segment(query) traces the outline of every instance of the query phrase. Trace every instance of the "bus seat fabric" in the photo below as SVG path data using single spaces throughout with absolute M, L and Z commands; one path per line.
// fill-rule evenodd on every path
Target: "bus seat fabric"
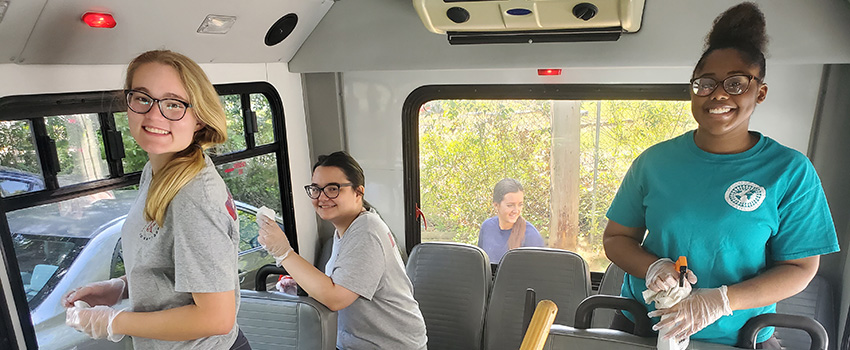
M 834 301 L 833 292 L 829 283 L 825 277 L 816 275 L 803 291 L 792 297 L 777 303 L 777 313 L 781 313 L 811 317 L 823 325 L 829 336 L 829 349 L 835 349 L 838 343 L 837 336 L 837 306 Z M 809 349 L 811 344 L 810 336 L 804 330 L 784 328 L 777 328 L 775 334 L 781 345 L 788 349 Z
M 573 325 L 577 305 L 590 294 L 590 277 L 586 262 L 576 253 L 558 249 L 523 247 L 508 251 L 504 256 L 496 273 L 485 319 L 485 350 L 518 349 L 523 338 L 522 322 L 527 288 L 533 288 L 538 300 L 548 299 L 554 301 L 558 308 L 555 324 Z
M 335 349 L 337 334 L 337 313 L 333 312 L 313 298 L 296 296 L 275 292 L 263 292 L 247 290 L 241 290 L 241 302 L 237 317 L 238 325 L 248 339 L 253 350 L 285 349 L 306 350 L 326 349 L 331 350 Z
M 484 251 L 479 247 L 461 243 L 439 242 L 423 242 L 414 247 L 407 262 L 406 270 L 414 288 L 414 297 L 418 302 L 426 324 L 429 349 L 480 349 L 482 342 L 484 318 L 492 275 L 489 259 Z
M 619 296 L 624 277 L 624 271 L 612 262 L 606 269 L 600 284 L 597 294 Z M 594 311 L 592 319 L 592 328 L 608 328 L 611 324 L 616 310 L 608 309 L 599 309 Z

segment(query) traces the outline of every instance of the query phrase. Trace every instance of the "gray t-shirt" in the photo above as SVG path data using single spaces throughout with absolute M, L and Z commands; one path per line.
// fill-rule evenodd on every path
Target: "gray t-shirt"
M 122 246 L 132 310 L 138 312 L 159 311 L 194 304 L 192 293 L 202 293 L 234 291 L 237 311 L 239 306 L 239 287 L 237 265 L 239 230 L 235 205 L 225 184 L 209 158 L 205 156 L 206 165 L 200 173 L 180 190 L 168 206 L 163 227 L 144 219 L 144 206 L 151 180 L 151 165 L 146 163 L 141 178 L 139 196 L 133 204 L 122 229 Z M 235 342 L 239 327 L 235 324 L 229 333 L 188 341 L 167 341 L 133 337 L 134 349 L 227 349 Z
M 333 282 L 361 296 L 351 304 L 338 312 L 338 328 L 337 347 L 344 350 L 379 349 L 426 349 L 427 338 L 424 320 L 417 302 L 413 297 L 413 287 L 407 275 L 390 230 L 375 212 L 362 212 L 351 224 L 341 238 L 335 231 L 333 251 L 326 270 Z

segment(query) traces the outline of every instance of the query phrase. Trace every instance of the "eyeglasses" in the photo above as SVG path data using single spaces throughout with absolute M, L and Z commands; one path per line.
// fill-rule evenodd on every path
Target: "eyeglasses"
M 751 75 L 733 75 L 724 79 L 722 82 L 723 89 L 730 95 L 740 95 L 748 91 L 749 86 L 752 80 L 760 81 L 760 79 Z M 718 85 L 718 81 L 716 79 L 708 77 L 699 77 L 691 80 L 692 90 L 694 95 L 703 97 L 711 95 L 716 89 Z
M 340 184 L 336 183 L 330 183 L 322 187 L 320 187 L 314 184 L 304 186 L 308 196 L 312 199 L 318 199 L 323 192 L 328 199 L 334 199 L 339 196 L 341 187 L 353 186 L 353 184 L 351 183 Z
M 126 90 L 126 98 L 129 109 L 138 114 L 145 114 L 149 112 L 153 106 L 153 103 L 156 102 L 163 117 L 172 121 L 179 121 L 185 116 L 186 110 L 193 106 L 187 102 L 172 98 L 157 99 L 144 92 L 135 90 Z

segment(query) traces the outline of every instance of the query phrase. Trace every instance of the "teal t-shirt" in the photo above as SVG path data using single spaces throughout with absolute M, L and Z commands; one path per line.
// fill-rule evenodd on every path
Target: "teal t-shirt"
M 736 154 L 712 154 L 697 148 L 691 131 L 677 137 L 650 147 L 634 161 L 626 175 L 607 213 L 609 219 L 627 227 L 646 227 L 648 232 L 641 246 L 650 253 L 675 260 L 684 255 L 699 281 L 693 288 L 716 288 L 722 285 L 732 285 L 754 277 L 768 269 L 772 261 L 792 260 L 839 251 L 835 229 L 820 181 L 811 163 L 804 155 L 760 134 L 758 143 L 747 151 Z M 775 304 L 759 308 L 734 311 L 733 315 L 722 317 L 690 338 L 731 345 L 737 344 L 738 332 L 748 319 L 760 314 L 775 312 Z M 641 293 L 646 289 L 645 280 L 626 274 L 621 294 L 645 303 Z M 773 334 L 773 328 L 765 328 L 759 334 L 756 342 L 763 342 Z M 649 310 L 654 310 L 654 305 L 646 305 Z

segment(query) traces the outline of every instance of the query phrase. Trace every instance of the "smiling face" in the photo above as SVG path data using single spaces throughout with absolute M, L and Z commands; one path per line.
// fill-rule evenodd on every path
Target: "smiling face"
M 363 187 L 359 187 L 360 194 L 351 186 L 340 187 L 338 198 L 329 199 L 323 191 L 317 199 L 312 199 L 312 203 L 317 213 L 321 218 L 334 224 L 345 223 L 346 227 L 363 209 L 362 195 Z M 320 187 L 324 187 L 331 183 L 342 184 L 350 183 L 350 181 L 339 167 L 331 166 L 318 166 L 314 171 L 312 177 L 312 184 Z
M 505 194 L 501 202 L 493 203 L 499 219 L 500 229 L 510 229 L 517 220 L 521 214 L 523 206 L 524 195 L 522 191 L 512 192 Z
M 130 133 L 141 148 L 147 152 L 156 169 L 156 164 L 163 164 L 177 152 L 187 148 L 192 142 L 195 131 L 200 130 L 204 125 L 197 120 L 192 108 L 188 108 L 183 118 L 178 121 L 172 121 L 165 118 L 160 111 L 158 104 L 154 102 L 151 109 L 147 113 L 141 114 L 128 110 L 128 116 Z M 172 98 L 191 103 L 188 99 L 188 94 L 178 73 L 173 67 L 158 63 L 147 63 L 138 67 L 133 76 L 131 89 L 144 92 L 157 99 Z
M 744 61 L 738 51 L 734 49 L 718 49 L 706 56 L 701 67 L 694 72 L 694 77 L 706 77 L 711 78 L 718 82 L 717 88 L 708 96 L 696 96 L 691 90 L 692 114 L 699 125 L 696 136 L 738 142 L 748 142 L 749 138 L 748 127 L 750 117 L 754 110 L 756 105 L 764 101 L 767 93 L 767 85 L 761 83 L 756 79 L 751 80 L 747 91 L 739 95 L 730 95 L 724 90 L 722 81 L 731 75 L 750 75 L 758 77 L 760 68 Z

